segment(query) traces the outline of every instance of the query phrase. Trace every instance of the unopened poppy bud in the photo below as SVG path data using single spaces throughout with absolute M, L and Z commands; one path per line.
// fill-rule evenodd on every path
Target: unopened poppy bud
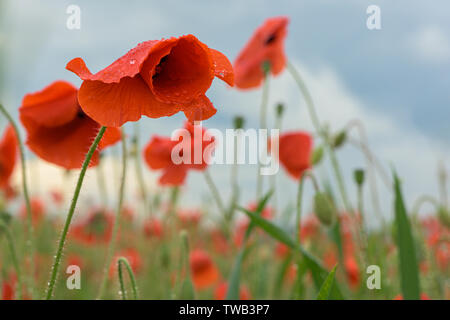
M 320 163 L 323 157 L 323 155 L 324 151 L 323 146 L 318 146 L 320 147 L 315 148 L 311 156 L 311 162 L 312 166 L 314 166 Z
M 358 169 L 354 170 L 354 179 L 355 181 L 358 186 L 362 186 L 364 182 L 365 178 L 365 171 L 362 169 Z
M 281 118 L 284 112 L 284 104 L 282 103 L 278 103 L 276 107 L 276 113 L 277 117 Z
M 347 138 L 347 132 L 344 130 L 341 131 L 333 137 L 332 146 L 335 148 L 337 148 L 341 146 L 346 142 Z
M 322 224 L 326 226 L 331 226 L 334 221 L 335 211 L 332 201 L 329 195 L 325 193 L 321 192 L 317 192 L 314 197 L 314 212 L 317 217 Z
M 450 228 L 450 213 L 447 209 L 442 206 L 438 209 L 438 217 L 441 223 L 448 228 Z
M 237 131 L 237 129 L 242 129 L 244 126 L 245 119 L 241 116 L 236 116 L 234 119 L 234 127 Z

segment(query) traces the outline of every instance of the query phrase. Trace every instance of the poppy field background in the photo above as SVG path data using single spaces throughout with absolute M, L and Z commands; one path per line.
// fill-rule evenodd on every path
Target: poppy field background
M 342 6 L 323 1 L 282 1 L 276 4 L 249 1 L 224 4 L 203 1 L 180 5 L 138 1 L 125 5 L 119 3 L 4 1 L 0 2 L 0 101 L 17 124 L 25 149 L 29 211 L 23 187 L 19 143 L 6 117 L 0 117 L 0 282 L 2 299 L 98 299 L 196 299 L 450 299 L 450 262 L 448 180 L 449 161 L 448 88 L 450 81 L 450 28 L 443 1 L 433 8 L 421 3 L 380 1 L 382 30 L 369 30 L 366 25 L 368 1 L 351 1 Z M 174 166 L 168 156 L 174 144 L 169 135 L 181 128 L 194 130 L 189 120 L 202 120 L 203 128 L 232 129 L 280 128 L 280 169 L 276 176 L 257 177 L 257 165 L 206 164 Z M 55 273 L 55 254 L 85 156 L 103 124 L 108 126 L 87 170 Z M 82 12 L 80 30 L 66 28 L 67 6 L 77 4 Z M 81 267 L 81 289 L 68 290 L 66 282 L 68 265 Z M 369 265 L 381 268 L 381 289 L 368 289 Z M 129 94 L 146 108 L 134 110 Z M 308 96 L 310 93 L 320 130 L 315 122 Z M 104 75 L 88 75 L 84 63 L 93 74 L 105 68 Z M 118 70 L 107 69 L 117 60 Z M 131 57 L 118 60 L 131 49 Z

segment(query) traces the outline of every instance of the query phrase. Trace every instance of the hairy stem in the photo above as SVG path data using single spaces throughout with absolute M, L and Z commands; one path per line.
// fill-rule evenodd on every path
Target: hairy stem
M 108 280 L 108 273 L 110 264 L 114 254 L 117 241 L 119 226 L 120 228 L 121 217 L 123 206 L 126 176 L 127 164 L 127 156 L 126 139 L 125 134 L 123 128 L 121 133 L 122 143 L 122 172 L 117 209 L 116 216 L 114 221 L 112 233 L 110 242 L 107 250 L 105 262 L 103 269 L 103 274 L 101 283 L 97 297 L 97 299 L 101 299 L 104 293 Z
M 132 289 L 134 298 L 134 300 L 138 300 L 138 292 L 134 274 L 130 265 L 128 261 L 125 257 L 119 257 L 118 261 L 117 262 L 118 268 L 118 272 L 120 287 L 121 292 L 123 300 L 126 300 L 126 295 L 124 283 L 123 279 L 122 264 L 125 265 L 126 268 L 129 276 Z
M 62 231 L 57 250 L 54 260 L 51 272 L 50 280 L 49 280 L 46 292 L 46 298 L 48 301 L 52 297 L 57 277 L 58 271 L 61 261 L 65 243 L 67 235 L 75 210 L 76 206 L 83 182 L 85 175 L 92 157 L 97 147 L 105 132 L 106 128 L 105 126 L 102 126 L 99 131 L 86 156 L 81 169 L 75 190 L 69 211 Z

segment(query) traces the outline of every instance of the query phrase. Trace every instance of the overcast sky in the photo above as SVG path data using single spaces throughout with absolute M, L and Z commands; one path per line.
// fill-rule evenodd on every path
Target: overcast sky
M 450 169 L 449 153 L 450 147 L 450 2 L 445 0 L 425 1 L 304 0 L 290 1 L 233 0 L 229 1 L 76 1 L 48 0 L 44 1 L 1 0 L 0 37 L 2 60 L 2 101 L 12 110 L 16 109 L 25 93 L 38 90 L 56 79 L 64 79 L 80 85 L 78 77 L 64 69 L 66 62 L 75 57 L 83 57 L 91 71 L 95 72 L 103 68 L 141 41 L 192 33 L 209 46 L 223 52 L 233 61 L 255 28 L 267 17 L 286 14 L 291 19 L 286 45 L 287 56 L 303 73 L 317 105 L 320 117 L 336 130 L 352 119 L 359 118 L 366 124 L 371 145 L 388 170 L 391 164 L 396 167 L 403 179 L 407 198 L 411 200 L 423 193 L 437 194 L 436 165 L 440 160 Z M 257 90 L 243 92 L 231 89 L 216 79 L 207 94 L 218 110 L 217 115 L 203 124 L 208 127 L 227 128 L 237 113 L 246 116 L 248 128 L 257 125 L 261 91 Z M 312 129 L 303 101 L 289 75 L 285 73 L 273 80 L 270 95 L 271 106 L 280 100 L 286 103 L 288 110 L 283 126 L 287 128 Z M 181 125 L 184 117 L 180 115 L 170 118 L 141 121 L 142 139 L 147 141 L 153 133 L 168 134 Z M 364 165 L 364 159 L 351 147 L 347 147 L 338 153 L 348 178 L 355 167 Z M 77 4 L 81 9 L 81 30 L 66 29 L 66 9 L 71 4 Z M 366 26 L 366 9 L 373 3 L 381 8 L 381 30 L 368 30 Z M 254 180 L 255 168 L 251 166 L 243 168 L 244 199 L 250 200 L 254 192 L 250 181 Z M 280 185 L 285 186 L 284 196 L 291 201 L 296 189 L 294 182 L 282 176 Z M 226 185 L 228 167 L 212 167 L 215 178 L 222 185 Z M 203 187 L 201 175 L 194 173 L 189 176 L 189 189 L 198 185 Z M 391 207 L 389 195 L 380 191 L 386 208 Z M 190 192 L 190 199 L 198 199 L 199 192 Z M 350 188 L 351 178 L 346 181 Z

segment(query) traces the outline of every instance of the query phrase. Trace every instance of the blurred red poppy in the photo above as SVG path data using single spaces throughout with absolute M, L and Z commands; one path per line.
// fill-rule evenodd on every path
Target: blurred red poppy
M 227 282 L 221 282 L 216 288 L 214 292 L 214 299 L 217 300 L 225 300 L 228 288 L 228 286 Z M 245 286 L 241 286 L 241 287 L 239 291 L 239 299 L 242 300 L 250 300 L 251 298 L 249 290 Z
M 311 155 L 313 147 L 313 142 L 312 138 L 308 133 L 300 131 L 295 131 L 282 134 L 279 140 L 279 159 L 281 164 L 287 171 L 290 176 L 296 179 L 299 179 L 304 171 L 311 167 Z
M 43 201 L 38 197 L 32 197 L 30 200 L 31 209 L 32 223 L 35 227 L 43 218 L 46 210 Z M 26 219 L 27 213 L 26 207 L 25 203 L 23 203 L 20 210 L 20 216 L 22 219 Z
M 194 249 L 190 254 L 190 266 L 192 278 L 194 285 L 197 289 L 203 289 L 208 287 L 214 284 L 218 281 L 219 277 L 219 272 L 216 266 L 210 256 L 206 251 L 199 249 Z
M 287 26 L 290 20 L 286 17 L 275 17 L 267 19 L 260 27 L 258 27 L 233 64 L 235 72 L 235 81 L 237 88 L 246 89 L 258 87 L 264 79 L 263 63 L 267 62 L 270 63 L 270 70 L 273 75 L 279 74 L 284 68 L 286 64 L 286 59 L 284 51 L 284 43 L 287 32 Z
M 151 218 L 144 222 L 144 232 L 147 237 L 152 238 L 161 238 L 163 234 L 163 228 L 161 222 L 156 218 Z
M 94 209 L 88 213 L 86 217 L 73 226 L 70 233 L 72 237 L 79 241 L 88 245 L 99 243 L 108 243 L 111 237 L 114 219 L 114 215 L 113 213 L 102 208 Z
M 224 55 L 218 51 L 209 48 L 192 35 L 185 35 L 178 38 L 173 37 L 168 39 L 146 41 L 141 43 L 109 66 L 95 74 L 90 72 L 81 58 L 75 58 L 68 63 L 66 68 L 75 73 L 83 80 L 78 96 L 79 100 L 84 112 L 103 125 L 108 126 L 118 127 L 129 121 L 138 121 L 142 115 L 155 118 L 172 115 L 182 110 L 190 121 L 210 119 L 217 111 L 205 94 L 209 88 L 215 76 L 234 86 L 234 77 L 232 65 Z
M 153 136 L 151 140 L 147 145 L 143 151 L 144 158 L 149 167 L 154 170 L 162 170 L 163 173 L 159 180 L 160 185 L 169 185 L 176 186 L 184 183 L 188 170 L 192 169 L 201 171 L 206 169 L 212 153 L 215 143 L 214 138 L 208 134 L 206 129 L 199 126 L 193 125 L 187 121 L 184 128 L 188 136 L 180 137 L 180 141 L 174 141 L 167 137 Z M 172 153 L 174 149 L 180 142 L 183 149 L 176 153 L 184 161 L 178 165 L 174 163 L 172 157 Z M 196 153 L 200 154 L 200 159 L 196 159 Z
M 41 91 L 25 95 L 19 110 L 21 121 L 27 132 L 27 145 L 34 153 L 44 160 L 67 169 L 76 169 L 81 168 L 85 156 L 98 132 L 100 125 L 84 113 L 78 103 L 77 94 L 78 90 L 68 82 L 62 81 L 55 81 Z M 108 128 L 92 158 L 90 166 L 96 166 L 99 160 L 99 151 L 120 140 L 120 130 L 116 128 Z
M 360 271 L 357 263 L 354 257 L 353 256 L 349 256 L 345 258 L 345 269 L 348 281 L 351 287 L 355 288 L 359 285 L 360 279 Z
M 13 127 L 10 125 L 8 125 L 0 141 L 0 189 L 7 191 L 10 187 L 10 179 L 16 164 L 17 157 L 18 147 L 16 136 Z

